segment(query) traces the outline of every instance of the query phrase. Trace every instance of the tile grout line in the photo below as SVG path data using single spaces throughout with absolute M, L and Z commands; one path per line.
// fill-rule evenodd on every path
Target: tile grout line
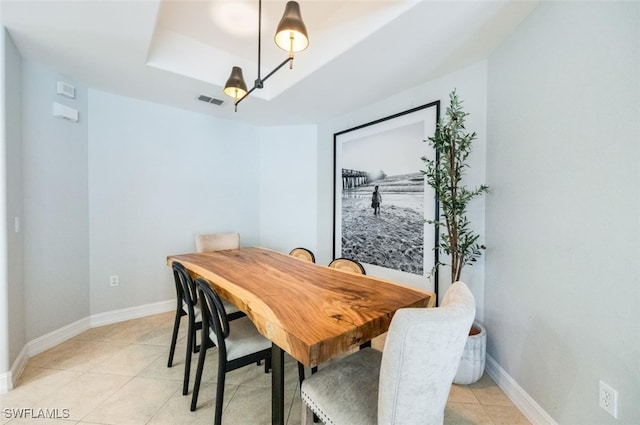
M 100 407 L 109 400 L 119 391 L 130 382 L 132 381 L 135 376 L 130 376 L 128 380 L 125 381 L 107 397 L 99 403 L 92 409 L 83 416 L 78 422 L 78 423 L 82 422 L 88 417 L 97 409 Z M 84 373 L 94 373 L 95 375 L 95 372 L 88 372 L 90 371 Z M 124 375 L 115 375 L 117 376 L 122 376 Z M 110 375 L 114 375 L 116 374 L 108 374 Z

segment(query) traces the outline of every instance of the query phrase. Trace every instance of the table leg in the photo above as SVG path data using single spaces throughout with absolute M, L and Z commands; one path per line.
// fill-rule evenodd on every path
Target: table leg
M 272 343 L 272 425 L 284 425 L 285 421 L 284 414 L 284 353 L 282 349 L 274 343 Z

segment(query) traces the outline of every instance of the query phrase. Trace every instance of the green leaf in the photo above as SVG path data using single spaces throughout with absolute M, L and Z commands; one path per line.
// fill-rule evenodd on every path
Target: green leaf
M 433 189 L 440 203 L 441 215 L 441 220 L 426 220 L 426 223 L 442 227 L 440 242 L 437 249 L 446 254 L 462 260 L 462 265 L 471 264 L 477 261 L 484 246 L 478 245 L 479 236 L 471 230 L 470 223 L 466 216 L 468 204 L 475 198 L 488 192 L 489 188 L 485 185 L 469 188 L 463 184 L 465 170 L 470 167 L 466 162 L 472 150 L 472 143 L 477 137 L 477 132 L 466 132 L 465 120 L 468 115 L 463 109 L 463 101 L 459 99 L 455 88 L 449 95 L 450 102 L 446 110 L 445 116 L 439 119 L 433 136 L 425 140 L 439 155 L 440 162 L 425 157 L 421 158 L 425 166 L 424 174 L 426 183 Z M 458 266 L 451 264 L 452 269 Z

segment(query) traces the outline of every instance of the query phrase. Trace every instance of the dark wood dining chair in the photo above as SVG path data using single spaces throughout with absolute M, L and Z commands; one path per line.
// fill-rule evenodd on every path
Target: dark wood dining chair
M 201 346 L 191 404 L 191 412 L 196 410 L 203 369 L 207 350 L 213 346 L 218 346 L 218 370 L 214 421 L 214 425 L 221 425 L 226 373 L 265 359 L 265 374 L 271 369 L 271 342 L 259 333 L 254 325 L 248 317 L 241 317 L 229 323 L 222 300 L 205 279 L 199 278 L 195 282 L 201 304 L 203 323 L 201 333 Z
M 201 347 L 196 344 L 196 331 L 202 327 L 202 318 L 200 304 L 197 300 L 196 290 L 192 279 L 188 272 L 181 263 L 174 261 L 172 264 L 176 293 L 177 304 L 176 309 L 168 362 L 166 367 L 172 367 L 175 350 L 180 323 L 183 316 L 187 316 L 188 325 L 187 332 L 187 339 L 185 359 L 185 368 L 183 382 L 183 396 L 188 393 L 191 362 L 192 353 L 197 353 Z

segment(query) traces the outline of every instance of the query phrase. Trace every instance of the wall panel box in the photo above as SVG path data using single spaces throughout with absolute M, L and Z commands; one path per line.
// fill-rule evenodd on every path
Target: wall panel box
M 58 103 L 54 102 L 53 105 L 53 116 L 57 118 L 62 118 L 74 122 L 78 122 L 78 110 L 74 109 Z

